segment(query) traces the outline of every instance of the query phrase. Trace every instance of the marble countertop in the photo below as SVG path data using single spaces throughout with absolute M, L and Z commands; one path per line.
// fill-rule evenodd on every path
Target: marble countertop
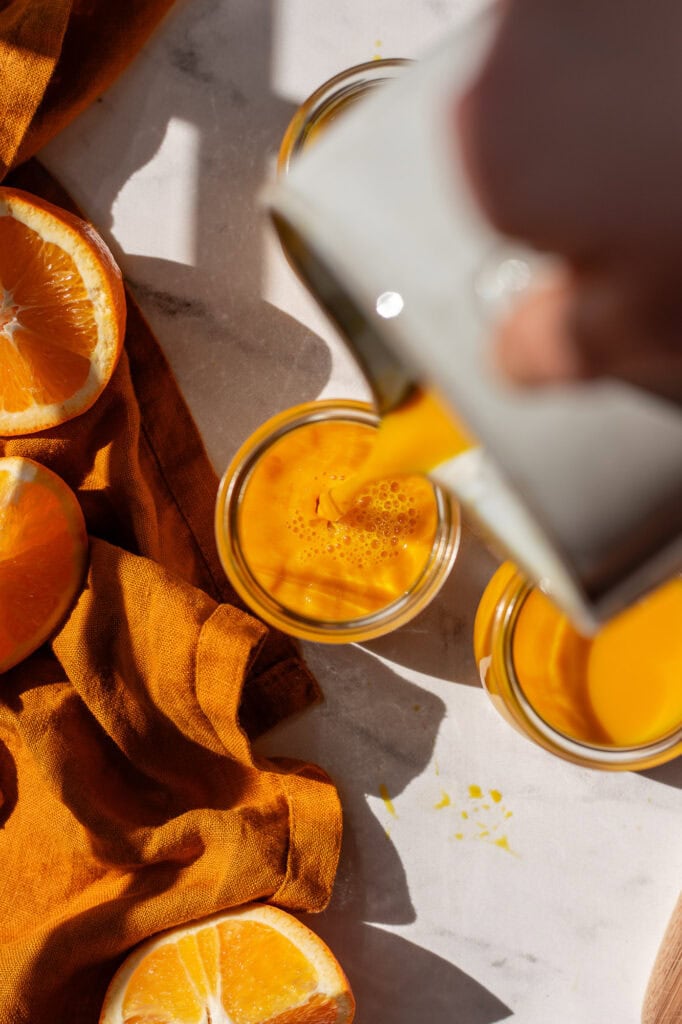
M 524 1024 L 635 1024 L 656 950 L 679 891 L 682 856 L 682 760 L 646 773 L 599 773 L 566 764 L 528 743 L 499 718 L 479 685 L 470 639 L 476 602 L 496 563 L 468 530 L 452 575 L 436 601 L 414 622 L 391 636 L 366 644 L 335 647 L 307 644 L 304 653 L 325 691 L 324 704 L 276 728 L 258 747 L 263 752 L 298 756 L 321 763 L 337 781 L 345 809 L 346 830 L 338 880 L 330 908 L 308 922 L 329 942 L 348 973 L 358 1001 L 357 1023 L 491 1024 L 508 1019 Z M 240 442 L 267 417 L 287 406 L 319 397 L 368 395 L 351 358 L 295 279 L 255 208 L 256 194 L 272 168 L 280 138 L 296 105 L 321 82 L 345 67 L 376 57 L 418 57 L 473 0 L 336 0 L 179 0 L 148 46 L 117 84 L 44 150 L 43 158 L 110 242 L 179 379 L 217 469 L 221 472 Z

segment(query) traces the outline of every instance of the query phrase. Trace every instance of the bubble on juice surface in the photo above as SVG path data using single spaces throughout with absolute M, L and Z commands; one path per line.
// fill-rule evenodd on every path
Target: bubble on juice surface
M 318 557 L 321 549 L 328 558 L 359 568 L 377 566 L 389 558 L 399 556 L 416 532 L 421 514 L 415 506 L 416 500 L 405 481 L 389 480 L 370 484 L 358 495 L 350 509 L 336 522 L 332 523 L 317 517 L 307 517 L 298 509 L 287 520 L 287 526 L 301 542 L 299 557 L 304 561 L 311 561 Z

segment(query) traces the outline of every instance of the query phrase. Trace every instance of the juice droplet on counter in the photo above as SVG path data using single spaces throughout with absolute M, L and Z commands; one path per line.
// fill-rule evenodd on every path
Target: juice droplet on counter
M 379 792 L 388 811 L 393 817 L 398 817 L 392 802 L 387 788 L 385 784 L 381 783 L 379 786 Z
M 512 850 L 509 844 L 507 836 L 506 835 L 494 840 L 494 845 L 501 849 L 502 849 L 511 854 L 518 857 L 520 856 L 516 851 Z
M 458 815 L 467 825 L 463 825 L 464 831 L 457 833 L 455 837 L 471 841 L 476 841 L 496 846 L 516 856 L 520 855 L 509 846 L 507 834 L 502 834 L 505 820 L 512 816 L 512 812 L 507 810 L 502 801 L 502 792 L 496 789 L 485 790 L 491 797 L 491 803 L 478 803 L 484 792 L 483 788 L 476 784 L 472 784 L 467 787 L 468 798 L 472 803 L 468 810 L 458 810 Z
M 451 800 L 449 794 L 442 790 L 442 797 L 434 806 L 435 809 L 441 809 L 450 806 Z

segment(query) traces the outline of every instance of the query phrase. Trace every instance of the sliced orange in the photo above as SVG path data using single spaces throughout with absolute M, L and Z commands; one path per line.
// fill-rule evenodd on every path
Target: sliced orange
M 87 558 L 87 535 L 82 511 L 74 494 L 65 482 L 53 472 L 31 460 L 19 457 L 0 458 L 0 673 L 5 671 L 20 661 L 47 640 L 66 615 L 82 582 Z
M 90 224 L 30 194 L 9 188 L 0 188 L 0 435 L 24 434 L 53 427 L 83 412 L 93 404 L 112 375 L 122 347 L 125 322 L 125 299 L 121 274 L 108 248 Z
M 109 985 L 99 1024 L 297 1024 L 351 1024 L 355 1007 L 348 983 L 336 959 L 320 938 L 290 914 L 268 905 L 251 904 L 155 935 L 129 954 Z

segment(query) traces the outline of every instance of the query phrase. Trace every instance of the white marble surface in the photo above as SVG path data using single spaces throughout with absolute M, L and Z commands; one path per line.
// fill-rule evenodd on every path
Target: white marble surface
M 635 1024 L 648 973 L 680 885 L 682 854 L 682 762 L 643 774 L 600 774 L 562 763 L 519 737 L 497 717 L 478 684 L 469 641 L 475 603 L 495 563 L 469 533 L 453 573 L 437 601 L 415 622 L 387 639 L 341 648 L 306 645 L 305 652 L 326 693 L 326 704 L 279 727 L 261 745 L 261 750 L 317 760 L 338 782 L 346 813 L 346 833 L 338 882 L 330 909 L 309 922 L 330 942 L 349 974 L 358 999 L 357 1024 L 488 1024 L 507 1019 L 526 1024 Z M 352 361 L 306 297 L 255 213 L 255 194 L 271 167 L 280 137 L 297 102 L 329 75 L 373 56 L 418 56 L 473 0 L 336 0 L 179 0 L 148 47 L 112 89 L 45 150 L 44 157 L 112 245 L 179 378 L 219 471 L 241 440 L 269 415 L 286 406 L 320 396 L 366 394 Z M 481 786 L 482 799 L 470 798 L 471 785 Z M 510 850 L 493 843 L 505 834 Z

